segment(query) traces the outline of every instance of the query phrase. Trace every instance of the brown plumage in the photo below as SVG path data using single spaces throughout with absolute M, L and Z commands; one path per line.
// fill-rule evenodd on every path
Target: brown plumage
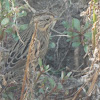
M 19 40 L 18 39 L 17 43 L 13 46 L 7 61 L 4 68 L 3 69 L 3 73 L 5 76 L 7 82 L 11 82 L 12 80 L 16 80 L 14 81 L 18 82 L 23 79 L 24 71 L 26 63 L 28 51 L 29 45 L 35 29 L 35 28 L 37 24 L 37 30 L 32 47 L 31 49 L 33 50 L 31 56 L 31 66 L 36 67 L 38 64 L 38 58 L 39 58 L 43 59 L 47 51 L 49 42 L 50 34 L 50 28 L 52 27 L 54 20 L 54 16 L 50 13 L 40 13 L 42 14 L 38 14 L 33 17 L 29 26 L 25 31 L 20 34 L 21 38 L 24 43 L 24 44 Z

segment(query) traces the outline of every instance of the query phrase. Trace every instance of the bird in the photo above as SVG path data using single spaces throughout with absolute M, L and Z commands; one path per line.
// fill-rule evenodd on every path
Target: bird
M 55 18 L 53 14 L 49 12 L 41 12 L 43 13 L 38 13 L 33 16 L 29 25 L 27 29 L 21 33 L 20 34 L 21 40 L 22 38 L 23 43 L 19 40 L 16 42 L 12 48 L 9 53 L 9 56 L 6 63 L 5 64 L 5 65 L 2 70 L 2 74 L 4 75 L 5 79 L 7 82 L 8 83 L 14 80 L 15 81 L 18 83 L 18 82 L 22 81 L 24 73 L 26 63 L 27 59 L 28 52 L 30 43 L 32 41 L 32 37 L 34 33 L 35 29 L 35 27 L 37 31 L 35 37 L 34 36 L 34 41 L 32 45 L 32 48 L 33 50 L 31 58 L 32 58 L 32 62 L 30 63 L 34 64 L 31 66 L 36 67 L 38 64 L 38 60 L 39 58 L 43 59 L 45 56 L 47 52 L 49 43 L 49 39 L 51 34 L 50 30 L 54 24 L 55 22 Z

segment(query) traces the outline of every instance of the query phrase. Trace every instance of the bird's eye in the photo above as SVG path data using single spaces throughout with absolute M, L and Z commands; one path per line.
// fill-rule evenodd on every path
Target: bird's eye
M 47 18 L 46 21 L 49 21 L 49 18 Z

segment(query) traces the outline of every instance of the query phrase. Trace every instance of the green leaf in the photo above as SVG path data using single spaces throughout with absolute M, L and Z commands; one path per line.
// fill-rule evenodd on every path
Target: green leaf
M 67 34 L 67 31 L 64 31 L 63 34 Z
M 84 48 L 84 50 L 87 54 L 88 50 L 88 45 L 85 45 Z
M 9 19 L 8 18 L 4 18 L 1 22 L 1 25 L 5 25 L 9 23 Z
M 86 39 L 90 39 L 91 41 L 92 37 L 92 33 L 90 32 L 85 33 L 84 35 Z
M 80 34 L 76 33 L 73 33 L 72 36 L 78 36 Z
M 69 26 L 68 22 L 64 21 L 62 23 L 64 27 L 68 29 L 69 27 Z
M 44 92 L 43 88 L 41 88 L 39 89 L 39 93 L 45 94 L 44 93 Z
M 68 31 L 67 34 L 68 36 L 69 34 L 69 37 L 73 36 L 73 33 Z
M 18 88 L 16 86 L 12 86 L 10 87 L 6 90 L 11 91 L 12 91 Z
M 5 8 L 8 12 L 10 9 L 10 5 L 8 0 L 6 0 L 5 3 Z
M 47 56 L 48 59 L 52 61 L 53 59 L 53 57 L 51 56 Z
M 25 30 L 28 26 L 28 24 L 23 24 L 25 25 L 20 25 L 19 28 L 21 30 Z
M 13 33 L 12 35 L 15 41 L 18 41 L 19 39 L 16 33 Z
M 1 0 L 1 3 L 3 3 L 3 0 Z
M 25 11 L 20 12 L 22 13 L 18 13 L 18 17 L 22 17 L 27 15 L 27 12 Z
M 2 93 L 2 96 L 3 98 L 7 98 L 8 97 L 6 93 Z
M 80 31 L 80 21 L 78 19 L 74 18 L 73 18 L 72 22 L 72 26 L 79 31 Z
M 51 70 L 51 67 L 50 69 L 48 64 L 47 66 L 44 66 L 45 72 L 45 73 Z
M 89 21 L 88 21 L 85 23 L 84 30 L 88 28 L 89 26 Z
M 40 68 L 42 65 L 42 59 L 39 58 L 38 61 Z
M 58 83 L 58 87 L 56 87 L 60 90 L 64 88 L 63 87 L 61 83 Z
M 14 100 L 14 97 L 12 93 L 10 92 L 8 95 L 8 97 L 11 99 L 9 100 Z
M 80 40 L 78 36 L 77 36 L 73 38 L 72 41 L 73 42 L 80 42 Z
M 68 42 L 69 42 L 72 40 L 70 39 L 65 40 Z
M 45 66 L 45 69 L 48 70 L 49 69 L 49 65 Z
M 70 77 L 72 73 L 73 72 L 68 72 L 67 77 Z
M 5 32 L 9 33 L 10 35 L 13 31 L 12 27 L 10 27 L 6 29 Z
M 48 79 L 49 81 L 51 86 L 54 87 L 56 86 L 56 84 L 54 80 L 55 79 L 49 78 Z
M 82 43 L 78 42 L 73 42 L 72 45 L 72 47 L 80 47 L 78 46 Z
M 55 48 L 55 46 L 56 46 L 54 42 L 51 42 L 49 45 L 50 48 Z

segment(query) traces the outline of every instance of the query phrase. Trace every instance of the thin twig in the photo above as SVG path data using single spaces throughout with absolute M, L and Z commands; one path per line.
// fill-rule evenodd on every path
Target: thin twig
M 67 55 L 71 46 L 71 41 L 70 43 L 67 49 L 68 49 L 61 61 L 60 60 L 59 68 L 60 70 L 60 67 L 63 61 Z
M 57 44 L 55 52 L 56 50 L 57 54 L 57 59 L 58 57 L 59 59 L 58 54 L 59 42 L 61 38 L 61 35 L 58 39 L 56 44 Z
M 36 13 L 36 11 L 33 7 L 32 8 L 26 0 L 25 0 L 23 0 L 28 6 L 33 13 Z
M 5 49 L 5 48 L 0 46 L 0 52 L 3 52 L 1 51 L 5 52 L 9 52 L 9 50 Z
M 19 38 L 19 39 L 23 44 L 24 46 L 24 43 L 21 38 L 19 34 L 19 31 L 17 30 L 16 29 L 17 35 Z
M 56 32 L 54 33 L 62 34 L 62 33 L 54 29 L 51 29 L 51 31 Z
M 100 69 L 100 65 L 99 68 L 97 71 L 96 70 L 93 76 L 92 82 L 90 87 L 89 88 L 88 92 L 87 93 L 88 96 L 91 96 L 92 93 L 94 88 L 99 75 Z
M 15 30 L 20 41 L 24 44 L 24 43 L 21 38 L 19 34 L 19 31 L 17 26 L 15 25 L 13 26 Z
M 53 37 L 71 37 L 68 35 L 52 35 L 54 36 L 50 36 Z
M 77 99 L 79 95 L 83 89 L 87 84 L 86 82 L 85 84 L 83 84 L 77 92 L 72 100 L 77 100 Z

